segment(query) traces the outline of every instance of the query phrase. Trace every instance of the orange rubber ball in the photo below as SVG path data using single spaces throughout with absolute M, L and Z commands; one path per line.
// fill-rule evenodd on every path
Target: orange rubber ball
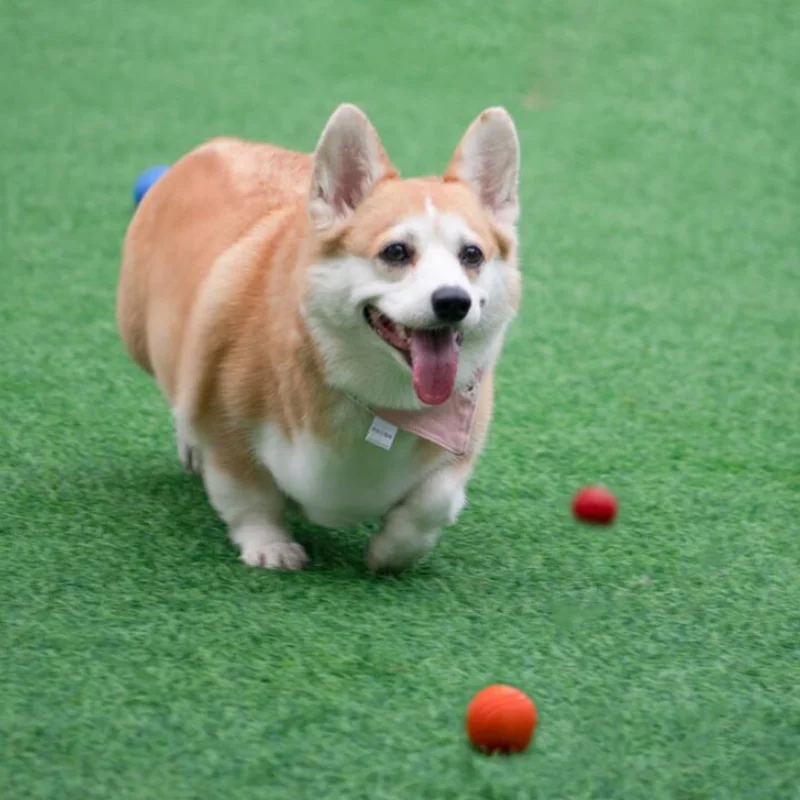
M 466 721 L 467 734 L 473 746 L 486 752 L 521 752 L 527 749 L 532 739 L 538 720 L 537 708 L 533 700 L 520 690 L 509 685 L 496 684 L 484 688 L 475 695 L 467 708 Z

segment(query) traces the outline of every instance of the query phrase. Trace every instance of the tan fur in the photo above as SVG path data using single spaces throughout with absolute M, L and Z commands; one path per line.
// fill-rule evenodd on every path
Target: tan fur
M 470 187 L 458 179 L 452 165 L 445 177 L 401 180 L 387 158 L 384 176 L 343 225 L 330 231 L 315 231 L 309 218 L 308 205 L 313 156 L 229 138 L 209 141 L 182 158 L 151 188 L 134 215 L 125 239 L 117 302 L 117 316 L 121 336 L 132 358 L 155 378 L 172 408 L 182 413 L 208 445 L 215 461 L 227 472 L 267 491 L 277 491 L 270 475 L 254 460 L 249 434 L 255 425 L 272 420 L 289 439 L 306 427 L 323 440 L 334 441 L 342 406 L 352 401 L 326 384 L 323 363 L 301 313 L 309 266 L 322 255 L 340 250 L 372 258 L 386 245 L 386 231 L 403 216 L 425 212 L 426 197 L 432 199 L 439 211 L 458 213 L 477 234 L 485 253 L 514 259 L 515 239 L 489 216 Z M 483 380 L 470 453 L 461 461 L 468 472 L 484 438 L 492 414 L 492 371 Z M 418 440 L 420 458 L 433 464 L 448 460 L 437 446 Z M 514 305 L 520 301 L 516 287 Z
M 299 317 L 299 304 L 303 289 L 302 269 L 286 268 L 298 258 L 308 226 L 304 207 L 312 158 L 265 145 L 226 139 L 209 142 L 184 157 L 148 192 L 131 223 L 125 243 L 118 297 L 118 325 L 130 354 L 144 369 L 153 373 L 173 408 L 184 401 L 194 424 L 226 452 L 225 462 L 248 463 L 248 453 L 234 451 L 246 446 L 236 434 L 240 427 L 259 417 L 277 417 L 283 427 L 291 431 L 299 419 L 318 416 L 326 394 L 316 362 L 318 357 Z M 235 263 L 235 274 L 225 273 L 215 282 L 214 269 L 231 258 Z

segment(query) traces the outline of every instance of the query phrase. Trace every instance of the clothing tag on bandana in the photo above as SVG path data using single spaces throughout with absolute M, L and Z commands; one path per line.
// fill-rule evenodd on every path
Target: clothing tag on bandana
M 385 449 L 389 449 L 399 429 L 431 442 L 456 455 L 464 455 L 468 449 L 477 407 L 479 385 L 482 375 L 481 371 L 471 386 L 463 393 L 456 391 L 444 404 L 415 411 L 372 408 L 372 413 L 376 415 L 367 439 L 378 445 L 370 436 L 377 422 L 391 429 L 391 440 Z
M 375 416 L 369 429 L 366 436 L 366 441 L 385 450 L 390 450 L 395 440 L 398 429 L 398 427 L 384 420 L 377 416 Z

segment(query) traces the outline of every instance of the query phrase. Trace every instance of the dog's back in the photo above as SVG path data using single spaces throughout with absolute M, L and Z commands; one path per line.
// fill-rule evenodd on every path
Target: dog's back
M 228 138 L 211 139 L 179 160 L 147 193 L 133 217 L 125 238 L 117 302 L 117 316 L 120 333 L 130 355 L 143 369 L 155 375 L 169 397 L 174 393 L 177 363 L 198 291 L 218 258 L 261 220 L 276 212 L 294 213 L 306 199 L 311 167 L 311 157 L 269 145 Z

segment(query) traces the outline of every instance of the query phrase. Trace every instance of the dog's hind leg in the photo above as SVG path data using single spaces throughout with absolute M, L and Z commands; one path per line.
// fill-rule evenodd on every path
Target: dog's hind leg
M 178 458 L 187 472 L 198 475 L 202 474 L 202 450 L 193 433 L 191 427 L 182 414 L 175 412 L 174 415 L 175 432 Z

